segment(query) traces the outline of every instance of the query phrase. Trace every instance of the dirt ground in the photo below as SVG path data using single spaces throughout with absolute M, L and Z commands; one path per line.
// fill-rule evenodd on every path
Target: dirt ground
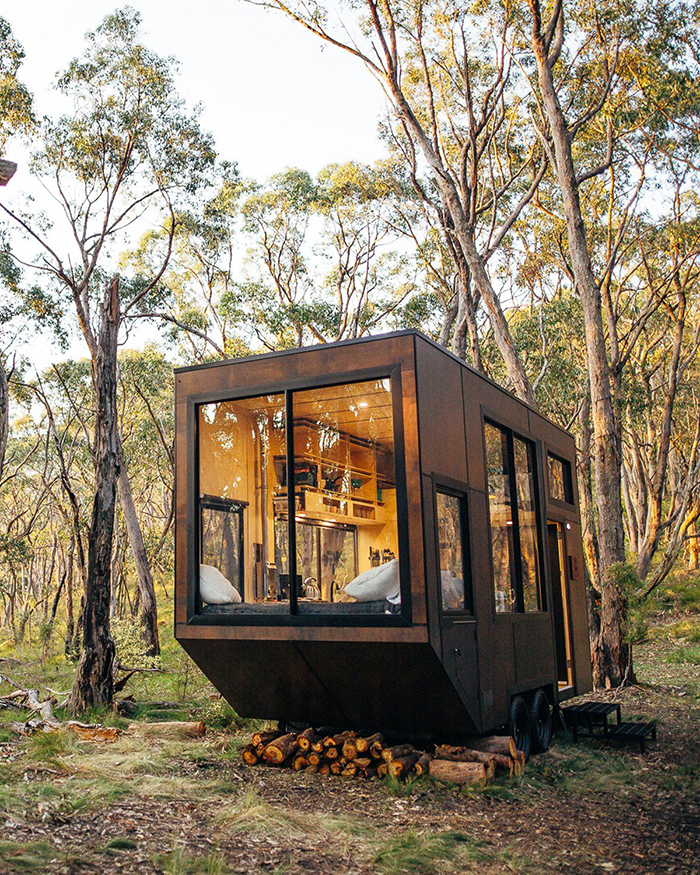
M 700 770 L 700 665 L 674 642 L 660 640 L 637 650 L 638 687 L 597 696 L 622 702 L 623 715 L 658 719 L 658 740 L 643 757 L 635 746 L 617 747 L 587 740 L 576 745 L 560 730 L 549 753 L 531 759 L 523 777 L 511 783 L 502 778 L 483 791 L 443 787 L 425 778 L 402 786 L 242 765 L 240 751 L 251 729 L 209 733 L 205 741 L 146 743 L 124 735 L 112 745 L 83 744 L 63 733 L 0 744 L 0 873 L 32 872 L 71 873 L 361 873 L 544 872 L 697 873 L 700 869 L 700 805 L 698 789 Z

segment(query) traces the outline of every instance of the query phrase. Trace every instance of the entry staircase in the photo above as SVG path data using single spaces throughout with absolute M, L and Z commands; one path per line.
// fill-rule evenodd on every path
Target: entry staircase
M 578 742 L 579 738 L 586 737 L 618 742 L 639 742 L 641 754 L 646 752 L 646 739 L 656 740 L 656 721 L 622 721 L 621 705 L 617 703 L 586 702 L 560 708 L 566 728 L 572 732 L 574 742 Z M 616 722 L 608 723 L 608 716 L 615 713 Z

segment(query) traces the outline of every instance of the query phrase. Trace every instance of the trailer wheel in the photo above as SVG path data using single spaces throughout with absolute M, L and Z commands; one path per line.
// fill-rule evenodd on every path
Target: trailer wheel
M 534 694 L 529 704 L 529 717 L 532 737 L 531 748 L 533 753 L 546 752 L 550 746 L 552 735 L 552 718 L 549 703 L 543 689 L 537 689 Z
M 522 696 L 516 694 L 511 701 L 509 727 L 509 731 L 515 742 L 517 748 L 528 758 L 531 752 L 532 730 L 529 711 L 527 706 Z

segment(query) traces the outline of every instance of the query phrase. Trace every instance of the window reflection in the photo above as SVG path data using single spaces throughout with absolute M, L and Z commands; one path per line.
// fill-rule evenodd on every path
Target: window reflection
M 517 496 L 517 509 L 518 513 L 523 607 L 525 611 L 539 611 L 540 607 L 538 533 L 536 509 L 536 491 L 534 469 L 534 454 L 532 445 L 517 438 L 513 438 Z
M 466 571 L 465 558 L 463 553 L 464 529 L 466 522 L 464 518 L 463 499 L 455 495 L 440 491 L 436 493 L 437 509 L 441 598 L 443 610 L 452 610 L 463 611 L 471 608 L 467 603 L 467 590 L 465 578 Z
M 286 612 L 288 608 L 288 574 L 285 582 L 288 537 L 286 526 L 278 527 L 275 521 L 275 460 L 284 455 L 286 440 L 284 395 L 278 395 L 206 404 L 199 408 L 200 570 L 199 593 L 205 613 L 224 613 L 242 611 Z
M 571 477 L 571 467 L 569 462 L 555 456 L 550 453 L 548 457 L 549 481 L 549 493 L 551 498 L 568 503 L 573 503 L 573 487 Z
M 506 433 L 490 423 L 485 423 L 485 435 L 492 557 L 493 565 L 493 580 L 496 612 L 514 612 L 516 603 L 515 582 L 512 503 L 508 446 Z
M 300 590 L 298 602 L 298 613 L 393 613 L 401 610 L 398 567 L 398 539 L 391 384 L 388 378 L 294 392 L 294 485 L 296 500 L 297 561 Z
M 199 408 L 200 599 L 204 613 L 289 613 L 295 604 L 299 614 L 390 614 L 401 612 L 398 558 L 398 532 L 391 383 L 388 378 L 292 392 L 293 428 L 293 471 L 287 471 L 286 403 L 284 394 L 206 404 Z M 290 490 L 294 501 L 295 552 L 290 557 Z

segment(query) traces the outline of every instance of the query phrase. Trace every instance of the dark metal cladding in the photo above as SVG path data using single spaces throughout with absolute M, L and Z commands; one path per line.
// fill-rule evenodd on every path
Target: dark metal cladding
M 459 734 L 489 731 L 508 722 L 511 696 L 543 688 L 552 703 L 589 691 L 592 686 L 580 522 L 572 436 L 418 332 L 406 331 L 176 370 L 175 587 L 175 637 L 234 708 L 244 716 L 324 724 Z M 394 612 L 304 612 L 296 581 L 294 552 L 287 576 L 290 608 L 274 612 L 204 612 L 198 591 L 200 536 L 199 404 L 280 395 L 286 422 L 301 428 L 292 411 L 295 393 L 380 379 L 390 380 L 396 505 L 396 538 L 401 594 Z M 495 595 L 494 524 L 510 545 L 514 610 L 504 610 L 503 593 Z M 295 481 L 279 505 L 280 520 L 289 519 L 295 504 L 297 470 L 291 463 L 295 437 L 287 431 L 282 456 Z M 494 424 L 504 441 L 503 471 L 487 464 L 486 423 Z M 462 577 L 445 573 L 444 554 L 463 567 Z M 496 511 L 489 476 L 507 495 Z M 527 517 L 521 517 L 518 502 L 527 491 Z M 245 502 L 235 503 L 238 514 L 251 512 Z M 568 478 L 564 489 L 551 478 Z M 295 532 L 296 511 L 287 530 Z

